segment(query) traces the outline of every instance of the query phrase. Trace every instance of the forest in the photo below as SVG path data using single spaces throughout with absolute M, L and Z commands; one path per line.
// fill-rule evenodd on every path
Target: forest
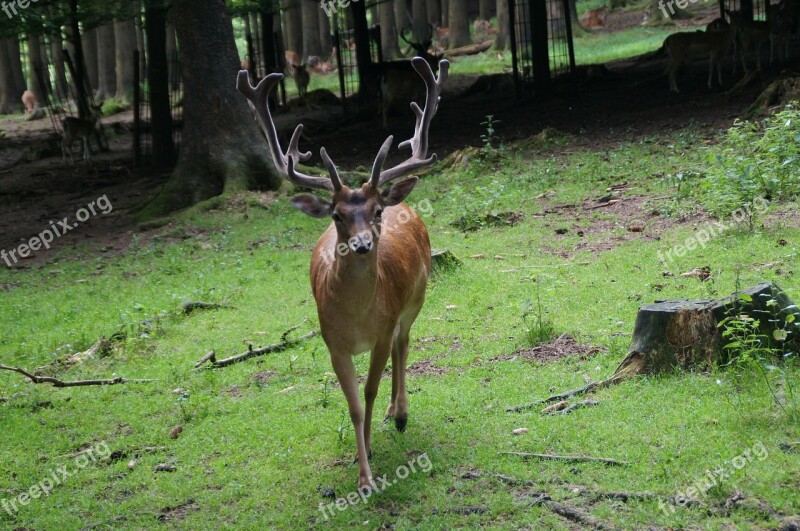
M 0 529 L 340 529 L 800 529 L 800 102 L 800 0 L 724 0 L 717 2 L 639 0 L 2 0 L 0 15 Z

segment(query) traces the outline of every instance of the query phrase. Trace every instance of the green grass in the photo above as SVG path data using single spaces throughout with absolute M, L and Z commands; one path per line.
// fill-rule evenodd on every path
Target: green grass
M 651 28 L 637 27 L 618 32 L 606 34 L 597 34 L 587 33 L 582 35 L 574 40 L 576 64 L 591 64 L 604 63 L 636 56 L 651 52 L 660 48 L 665 38 L 676 30 L 672 28 L 655 27 Z
M 300 324 L 299 334 L 318 326 L 307 274 L 309 251 L 326 224 L 292 210 L 285 195 L 270 203 L 253 194 L 228 198 L 185 212 L 153 242 L 136 241 L 123 257 L 101 253 L 89 243 L 31 271 L 1 271 L 0 363 L 35 368 L 90 347 L 98 337 L 124 332 L 109 355 L 69 368 L 50 367 L 47 371 L 66 379 L 118 376 L 159 379 L 156 383 L 97 388 L 56 389 L 31 385 L 16 374 L 0 373 L 0 481 L 0 501 L 18 496 L 64 465 L 74 474 L 45 498 L 33 500 L 13 517 L 0 509 L 0 528 L 75 529 L 88 525 L 143 529 L 164 525 L 181 529 L 393 526 L 400 528 L 518 527 L 567 529 L 572 525 L 531 500 L 540 491 L 619 527 L 763 528 L 775 524 L 764 514 L 735 508 L 728 516 L 699 507 L 663 512 L 656 501 L 595 501 L 574 491 L 581 486 L 597 492 L 649 492 L 668 497 L 684 491 L 710 469 L 726 465 L 732 475 L 703 498 L 713 508 L 737 490 L 762 499 L 787 514 L 799 513 L 800 460 L 778 444 L 800 439 L 799 427 L 778 407 L 757 375 L 721 371 L 641 377 L 595 394 L 600 405 L 560 417 L 544 417 L 536 409 L 512 415 L 504 409 L 611 375 L 626 353 L 638 305 L 655 299 L 719 297 L 733 291 L 738 277 L 744 285 L 774 279 L 798 302 L 798 283 L 762 265 L 780 261 L 782 270 L 800 270 L 800 260 L 794 248 L 775 245 L 779 237 L 797 243 L 800 230 L 790 226 L 731 231 L 671 264 L 660 264 L 656 255 L 693 234 L 693 222 L 678 223 L 660 234 L 649 221 L 645 232 L 616 243 L 615 238 L 629 235 L 623 226 L 581 237 L 576 230 L 616 219 L 612 209 L 599 209 L 580 216 L 542 213 L 551 206 L 603 196 L 608 185 L 629 181 L 625 196 L 648 195 L 647 209 L 662 206 L 673 193 L 662 176 L 680 171 L 701 171 L 707 163 L 702 134 L 688 133 L 624 139 L 604 150 L 546 151 L 528 142 L 486 157 L 473 156 L 470 167 L 428 174 L 413 193 L 410 203 L 429 200 L 434 209 L 424 217 L 435 248 L 450 248 L 464 264 L 431 280 L 427 302 L 412 332 L 411 363 L 426 359 L 447 372 L 409 376 L 411 421 L 403 435 L 378 420 L 373 440 L 372 472 L 392 478 L 396 469 L 426 453 L 433 468 L 413 474 L 372 498 L 324 520 L 318 508 L 325 488 L 343 497 L 356 488 L 355 445 L 344 399 L 333 383 L 327 351 L 319 337 L 291 350 L 218 370 L 193 370 L 193 363 L 212 348 L 221 356 L 277 341 L 286 329 Z M 495 359 L 527 345 L 531 318 L 523 315 L 538 300 L 557 334 L 566 332 L 606 350 L 589 359 L 569 358 L 548 365 Z M 499 455 L 506 450 L 614 457 L 629 462 L 628 466 L 535 462 Z M 450 224 L 464 214 L 521 211 L 525 218 L 515 225 L 461 233 Z M 104 442 L 116 456 L 78 469 L 74 453 Z M 175 310 L 187 299 L 223 303 L 230 307 L 183 315 Z M 735 471 L 729 461 L 761 442 L 768 454 Z M 712 268 L 713 284 L 676 275 L 705 264 Z M 492 477 L 493 472 L 535 482 L 535 487 L 513 487 Z M 387 404 L 390 382 L 383 381 L 376 408 L 379 416 Z M 598 253 L 580 247 L 582 241 L 611 244 Z M 158 463 L 174 464 L 176 472 L 153 472 Z M 357 357 L 358 373 L 365 374 L 368 358 Z M 175 425 L 184 427 L 178 440 L 168 437 Z M 163 317 L 145 327 L 138 323 L 161 313 Z M 800 370 L 788 367 L 790 381 L 797 381 Z M 511 435 L 519 426 L 530 429 L 526 435 Z M 561 237 L 553 232 L 559 226 L 571 229 Z M 535 197 L 554 189 L 548 200 Z

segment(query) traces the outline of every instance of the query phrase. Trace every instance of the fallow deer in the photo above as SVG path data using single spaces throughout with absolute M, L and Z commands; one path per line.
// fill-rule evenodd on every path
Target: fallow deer
M 737 31 L 737 45 L 736 49 L 741 59 L 743 69 L 746 75 L 749 71 L 746 59 L 747 52 L 753 47 L 756 55 L 757 70 L 761 71 L 761 49 L 763 44 L 770 41 L 771 31 L 770 23 L 766 21 L 747 20 L 742 13 L 738 11 L 724 10 L 729 17 L 730 25 Z M 734 55 L 734 73 L 736 68 L 736 58 Z
M 100 115 L 100 107 L 94 106 L 90 111 L 90 119 L 82 119 L 74 117 L 66 117 L 63 121 L 63 128 L 64 132 L 61 144 L 62 154 L 62 160 L 66 163 L 66 156 L 68 152 L 72 163 L 74 161 L 72 147 L 75 141 L 81 139 L 83 146 L 83 160 L 90 160 L 89 139 L 94 132 L 98 120 Z
M 25 110 L 25 114 L 27 115 L 31 113 L 35 110 L 36 106 L 36 98 L 34 94 L 29 90 L 25 90 L 23 94 L 21 99 L 23 103 Z
M 735 29 L 723 21 L 723 25 L 719 26 L 717 30 L 698 31 L 677 33 L 670 35 L 665 39 L 664 46 L 670 57 L 670 61 L 667 71 L 671 91 L 678 93 L 679 91 L 676 81 L 677 73 L 686 60 L 691 58 L 708 57 L 709 63 L 708 88 L 712 89 L 713 73 L 716 67 L 719 85 L 722 85 L 722 64 L 735 37 Z
M 585 28 L 604 28 L 605 26 L 608 10 L 607 6 L 605 4 L 599 8 L 588 10 L 580 17 L 580 24 Z
M 409 177 L 387 187 L 392 182 L 436 161 L 436 155 L 428 156 L 428 131 L 439 104 L 442 85 L 447 80 L 448 62 L 441 61 L 438 79 L 423 58 L 414 58 L 411 62 L 427 88 L 424 110 L 412 102 L 416 120 L 414 136 L 399 147 L 411 147 L 411 157 L 390 169 L 382 169 L 394 138 L 389 136 L 379 150 L 368 182 L 357 188 L 350 188 L 342 182 L 337 169 L 324 148 L 319 151 L 330 178 L 305 175 L 297 169 L 298 162 L 309 160 L 311 153 L 298 151 L 303 125 L 297 126 L 285 152 L 281 146 L 267 102 L 269 93 L 282 78 L 282 74 L 270 74 L 253 88 L 246 70 L 238 73 L 237 88 L 249 101 L 266 136 L 275 166 L 280 174 L 294 184 L 331 193 L 330 201 L 308 194 L 293 197 L 292 205 L 314 218 L 332 218 L 332 222 L 317 242 L 311 259 L 310 276 L 323 338 L 329 350 L 333 368 L 346 398 L 355 433 L 359 471 L 359 489 L 374 486 L 368 460 L 370 453 L 372 413 L 382 374 L 390 356 L 392 360 L 392 394 L 386 417 L 394 419 L 396 428 L 403 432 L 409 419 L 405 374 L 410 329 L 423 305 L 430 268 L 430 243 L 426 228 L 415 212 L 403 203 L 418 182 L 418 177 Z M 364 391 L 366 408 L 361 405 L 353 356 L 366 351 L 372 352 Z

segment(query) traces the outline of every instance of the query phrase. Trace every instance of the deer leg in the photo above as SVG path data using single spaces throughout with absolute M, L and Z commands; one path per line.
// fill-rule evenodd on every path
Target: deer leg
M 407 327 L 400 323 L 394 340 L 393 351 L 393 359 L 397 358 L 397 364 L 392 366 L 393 378 L 397 372 L 397 386 L 396 393 L 393 397 L 393 401 L 395 426 L 399 432 L 403 432 L 406 427 L 408 419 L 408 401 L 406 389 L 406 366 L 408 354 L 410 323 Z
M 352 357 L 349 353 L 331 353 L 331 359 L 333 368 L 346 399 L 352 423 L 354 427 L 357 447 L 357 457 L 359 469 L 359 488 L 372 485 L 372 476 L 369 464 L 364 431 L 364 425 L 365 417 L 358 393 L 358 383 Z
M 399 358 L 399 354 L 393 343 L 391 350 L 392 368 L 392 387 L 390 403 L 384 417 L 384 422 L 395 417 L 395 405 L 399 384 L 399 377 L 400 371 L 395 369 L 400 366 Z
M 369 370 L 364 391 L 366 405 L 364 431 L 366 448 L 368 456 L 371 456 L 371 427 L 374 403 L 378 393 L 381 378 L 389 357 L 392 346 L 390 341 L 378 343 L 372 350 Z

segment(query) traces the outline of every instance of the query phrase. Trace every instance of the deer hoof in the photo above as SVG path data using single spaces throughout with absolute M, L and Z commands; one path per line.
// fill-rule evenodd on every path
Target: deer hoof
M 398 432 L 404 432 L 406 428 L 408 419 L 406 418 L 395 418 L 395 426 Z

